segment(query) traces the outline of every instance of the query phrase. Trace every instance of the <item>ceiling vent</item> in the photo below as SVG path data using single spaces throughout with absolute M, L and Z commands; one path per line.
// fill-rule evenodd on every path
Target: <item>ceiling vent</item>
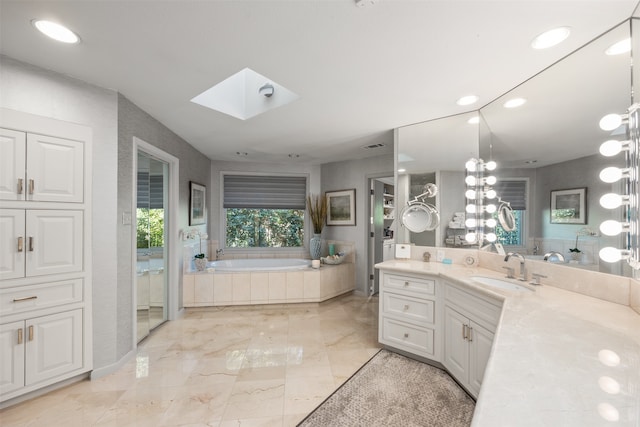
M 360 148 L 367 149 L 373 149 L 380 148 L 385 146 L 385 144 L 381 143 L 376 143 L 378 144 L 374 144 L 363 146 Z

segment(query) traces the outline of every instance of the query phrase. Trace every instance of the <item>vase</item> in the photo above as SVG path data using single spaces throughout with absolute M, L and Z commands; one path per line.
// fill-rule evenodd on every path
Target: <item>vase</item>
M 310 240 L 309 245 L 310 255 L 312 260 L 319 260 L 321 255 L 321 234 L 316 232 Z
M 205 257 L 206 258 L 195 258 L 194 261 L 196 268 L 197 271 L 204 271 L 206 268 L 208 261 L 209 260 Z

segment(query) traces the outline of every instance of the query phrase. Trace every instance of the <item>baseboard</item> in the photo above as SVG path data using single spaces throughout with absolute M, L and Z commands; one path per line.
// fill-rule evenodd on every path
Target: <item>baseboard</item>
M 137 352 L 137 349 L 133 349 L 125 354 L 121 359 L 114 363 L 97 369 L 93 370 L 90 375 L 90 379 L 93 380 L 97 379 L 115 372 L 121 368 L 130 360 L 134 358 Z

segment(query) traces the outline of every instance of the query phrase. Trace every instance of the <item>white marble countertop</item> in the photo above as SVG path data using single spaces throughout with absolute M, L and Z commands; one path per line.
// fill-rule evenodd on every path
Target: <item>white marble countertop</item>
M 469 276 L 476 275 L 500 278 L 505 276 L 492 270 L 409 260 L 391 260 L 375 265 L 380 269 L 408 273 L 431 274 L 468 286 L 503 300 L 502 316 L 495 335 L 491 354 L 474 414 L 472 427 L 527 426 L 640 426 L 640 316 L 628 306 L 608 302 L 546 285 L 535 287 L 535 292 L 499 290 L 473 281 Z

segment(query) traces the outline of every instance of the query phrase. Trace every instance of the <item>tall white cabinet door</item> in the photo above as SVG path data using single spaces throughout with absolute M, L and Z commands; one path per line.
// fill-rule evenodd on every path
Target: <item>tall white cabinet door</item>
M 24 237 L 25 225 L 25 211 L 17 209 L 0 209 L 0 280 L 19 278 L 24 277 L 25 273 L 25 241 Z
M 0 396 L 23 387 L 25 382 L 24 369 L 25 358 L 24 329 L 24 321 L 21 321 L 0 325 Z
M 26 329 L 25 385 L 29 385 L 73 371 L 83 366 L 82 351 L 82 308 L 72 311 L 59 313 L 32 319 L 26 321 Z
M 26 133 L 0 128 L 0 200 L 25 200 L 25 177 Z
M 35 201 L 70 202 L 83 202 L 84 147 L 81 142 L 34 134 L 27 134 L 27 199 Z
M 35 276 L 82 271 L 83 263 L 83 211 L 31 210 L 27 210 L 26 215 L 26 276 Z
M 445 319 L 445 337 L 444 364 L 451 374 L 462 382 L 466 382 L 468 377 L 469 355 L 468 343 L 463 334 L 465 330 L 464 327 L 468 322 L 467 318 L 449 307 L 445 305 L 444 321 Z
M 470 336 L 471 341 L 470 349 L 469 386 L 476 396 L 479 394 L 486 367 L 490 354 L 494 337 L 494 333 L 475 322 L 471 321 L 470 324 L 471 329 Z

